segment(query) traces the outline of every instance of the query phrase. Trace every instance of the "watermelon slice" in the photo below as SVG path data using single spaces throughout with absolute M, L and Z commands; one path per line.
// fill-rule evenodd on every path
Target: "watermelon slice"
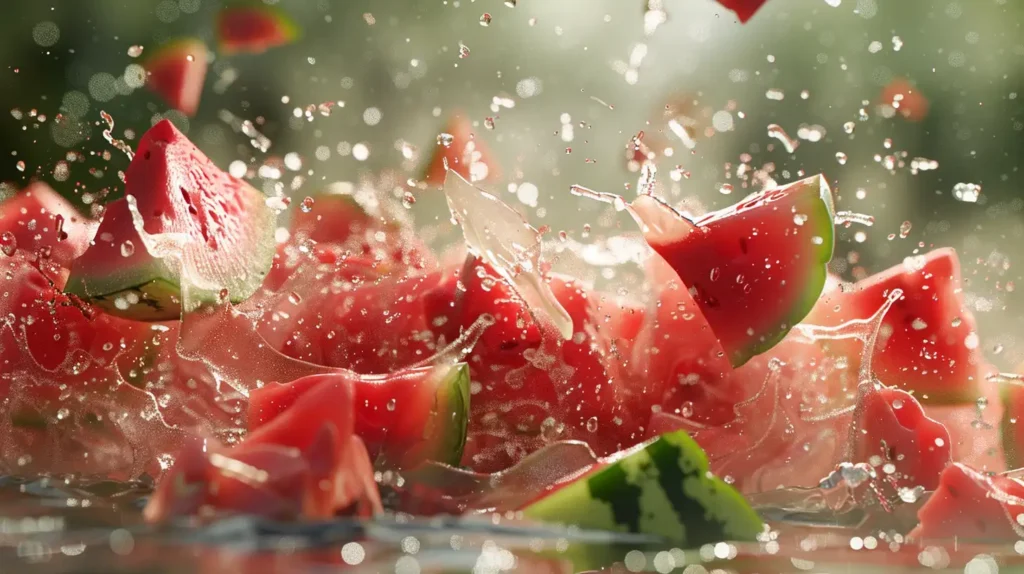
M 126 197 L 107 205 L 94 244 L 75 262 L 66 290 L 89 300 L 117 315 L 149 321 L 179 318 L 186 289 L 191 304 L 219 301 L 225 296 L 233 302 L 243 301 L 256 291 L 273 262 L 275 215 L 265 204 L 262 193 L 218 169 L 213 163 L 166 119 L 149 130 L 140 141 L 138 152 L 127 170 Z
M 3 245 L 8 250 L 12 247 L 32 255 L 41 263 L 48 262 L 56 266 L 56 273 L 48 273 L 49 277 L 62 286 L 73 260 L 85 252 L 96 230 L 96 223 L 80 214 L 71 204 L 43 182 L 35 182 L 0 204 L 0 235 L 9 233 L 14 239 L 11 245 Z M 46 269 L 46 265 L 40 265 L 40 269 Z
M 224 7 L 219 13 L 217 21 L 217 34 L 220 51 L 225 54 L 244 53 L 260 54 L 268 49 L 292 43 L 299 35 L 299 27 L 284 11 L 276 7 L 263 4 L 253 4 L 251 5 L 237 5 Z
M 745 23 L 759 10 L 766 0 L 717 0 L 719 4 L 732 11 L 736 14 L 741 23 Z
M 1024 514 L 1024 482 L 1014 476 L 981 473 L 966 465 L 955 463 L 946 467 L 934 492 L 917 513 L 920 523 L 908 536 L 912 540 L 921 542 L 943 539 L 956 539 L 990 544 L 998 542 L 1019 540 L 1024 534 L 1018 518 Z
M 930 105 L 928 100 L 916 86 L 906 79 L 898 77 L 893 79 L 883 88 L 880 97 L 880 104 L 894 107 L 897 113 L 908 121 L 915 122 L 922 121 L 927 117 Z
M 312 389 L 325 381 L 340 380 L 353 385 L 355 396 L 355 431 L 362 439 L 380 468 L 408 468 L 428 460 L 457 464 L 461 458 L 466 435 L 466 427 L 469 411 L 469 375 L 467 366 L 461 364 L 457 366 L 410 370 L 386 376 L 357 378 L 339 374 L 308 376 L 285 385 L 270 384 L 250 393 L 249 424 L 257 427 L 286 409 Z
M 744 499 L 729 485 L 709 473 L 707 460 L 700 448 L 684 431 L 670 433 L 618 455 L 596 469 L 525 507 L 522 512 L 526 518 L 600 530 L 651 534 L 663 537 L 668 542 L 690 548 L 722 541 L 754 541 L 763 530 L 763 523 Z
M 467 117 L 457 113 L 450 118 L 442 133 L 438 135 L 436 148 L 423 174 L 423 180 L 428 186 L 439 187 L 444 184 L 448 170 L 453 170 L 465 179 L 471 182 L 490 180 L 497 180 L 500 176 L 499 166 L 494 160 L 491 153 L 475 135 L 471 124 Z
M 208 54 L 206 45 L 202 40 L 195 38 L 183 38 L 162 46 L 144 61 L 143 65 L 147 73 L 146 85 L 153 91 L 160 95 L 170 106 L 190 116 L 194 116 L 198 109 L 208 65 Z
M 872 359 L 873 372 L 885 384 L 899 387 L 911 392 L 925 404 L 974 403 L 981 395 L 979 380 L 985 373 L 985 362 L 978 344 L 977 326 L 974 317 L 963 302 L 960 267 L 955 251 L 951 249 L 938 249 L 925 255 L 909 257 L 902 263 L 848 287 L 834 288 L 824 294 L 806 321 L 811 324 L 833 326 L 855 319 L 864 319 L 874 314 L 895 288 L 904 292 L 884 316 Z M 861 344 L 830 340 L 826 346 L 833 355 L 845 356 L 854 368 L 859 368 Z
M 368 516 L 382 509 L 369 458 L 361 440 L 353 434 L 353 398 L 351 382 L 336 378 L 319 380 L 284 408 L 257 424 L 250 424 L 250 432 L 240 445 L 227 449 L 215 443 L 188 449 L 178 455 L 176 463 L 160 483 L 143 512 L 149 522 L 163 522 L 180 515 L 196 515 L 214 509 L 254 514 L 278 520 L 298 519 L 327 519 L 342 511 Z
M 831 192 L 823 176 L 817 175 L 788 185 L 759 192 L 732 207 L 691 220 L 653 196 L 643 194 L 633 202 L 633 209 L 643 224 L 646 240 L 673 268 L 690 291 L 734 367 L 777 344 L 812 308 L 825 283 L 826 265 L 831 258 L 833 245 L 833 206 Z

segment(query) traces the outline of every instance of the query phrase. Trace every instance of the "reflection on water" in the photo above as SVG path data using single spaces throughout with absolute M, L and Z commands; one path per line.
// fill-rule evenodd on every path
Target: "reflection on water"
M 614 571 L 702 574 L 713 572 L 853 572 L 862 567 L 873 572 L 1006 572 L 1024 568 L 1024 559 L 1012 545 L 926 544 L 906 543 L 899 533 L 899 517 L 882 524 L 869 519 L 850 521 L 841 516 L 789 513 L 801 492 L 791 491 L 760 499 L 762 514 L 773 520 L 773 529 L 761 542 L 749 544 L 717 544 L 689 550 L 668 548 L 652 537 L 617 533 L 591 532 L 530 524 L 504 517 L 486 516 L 424 519 L 391 514 L 369 521 L 340 520 L 320 523 L 282 524 L 239 516 L 210 517 L 199 528 L 195 522 L 183 522 L 158 530 L 142 523 L 140 511 L 151 488 L 151 481 L 123 482 L 4 478 L 0 478 L 0 561 L 2 572 L 121 573 L 158 572 L 162 573 L 323 572 L 331 571 L 400 573 L 455 572 L 492 573 L 506 572 L 559 573 L 598 567 L 610 559 L 620 562 Z

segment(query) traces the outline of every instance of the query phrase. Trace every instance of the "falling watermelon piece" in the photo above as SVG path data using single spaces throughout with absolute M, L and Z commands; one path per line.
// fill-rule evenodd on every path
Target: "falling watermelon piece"
M 719 4 L 732 11 L 736 14 L 741 23 L 745 23 L 765 4 L 766 0 L 717 0 Z
M 146 59 L 143 65 L 147 73 L 146 86 L 164 98 L 170 106 L 190 116 L 194 116 L 198 109 L 208 65 L 208 54 L 206 45 L 202 40 L 195 38 L 183 38 L 164 45 Z
M 143 135 L 136 154 L 126 173 L 126 197 L 107 205 L 94 244 L 75 262 L 66 290 L 91 301 L 116 315 L 147 321 L 174 319 L 181 315 L 183 297 L 187 295 L 191 304 L 218 302 L 225 298 L 235 303 L 245 300 L 257 290 L 270 268 L 274 253 L 275 216 L 258 190 L 218 169 L 212 162 L 167 120 L 163 120 Z
M 258 54 L 272 48 L 288 44 L 296 40 L 299 35 L 299 26 L 284 11 L 276 7 L 262 4 L 238 5 L 224 7 L 219 13 L 217 21 L 217 34 L 220 51 L 225 54 L 245 53 Z
M 84 253 L 96 230 L 96 223 L 80 214 L 73 206 L 45 183 L 35 182 L 0 204 L 0 247 L 5 255 L 12 255 L 16 249 L 29 254 L 41 263 L 53 263 L 56 273 L 46 273 L 61 287 L 74 259 Z M 48 270 L 46 265 L 39 265 L 44 271 Z
M 464 115 L 455 114 L 449 120 L 442 133 L 438 134 L 435 150 L 423 174 L 423 180 L 428 186 L 439 187 L 444 184 L 448 170 L 453 170 L 469 182 L 475 182 L 498 179 L 500 175 L 499 167 L 488 148 L 475 136 L 471 123 Z
M 1024 534 L 1019 519 L 1024 513 L 1024 482 L 1014 476 L 1000 475 L 991 476 L 959 463 L 954 463 L 945 468 L 935 491 L 918 511 L 919 524 L 907 537 L 916 542 L 955 539 L 965 542 L 975 541 L 987 544 L 1019 540 Z
M 987 368 L 981 352 L 975 319 L 963 300 L 960 267 L 955 251 L 951 249 L 939 249 L 926 254 L 907 258 L 903 263 L 849 286 L 838 286 L 825 292 L 805 322 L 832 327 L 854 319 L 866 319 L 876 312 L 893 290 L 900 289 L 903 293 L 884 316 L 872 359 L 872 370 L 883 383 L 910 391 L 925 404 L 974 403 L 981 395 L 979 383 Z M 859 368 L 861 344 L 844 341 L 830 341 L 826 346 L 832 354 L 847 357 L 854 369 Z
M 775 345 L 811 310 L 826 281 L 826 265 L 831 258 L 833 246 L 833 206 L 831 192 L 823 175 L 817 175 L 788 185 L 759 192 L 731 207 L 691 220 L 654 196 L 642 195 L 631 206 L 643 223 L 646 240 L 673 268 L 690 291 L 734 367 Z
M 464 363 L 451 367 L 423 368 L 382 376 L 354 376 L 342 374 L 313 375 L 285 384 L 270 384 L 251 392 L 249 410 L 249 425 L 258 427 L 288 408 L 301 397 L 319 385 L 340 381 L 353 386 L 355 431 L 366 444 L 372 458 L 383 468 L 408 468 L 428 460 L 457 465 L 461 459 L 469 411 L 469 372 Z
M 610 458 L 588 473 L 525 507 L 522 514 L 529 519 L 570 525 L 586 529 L 653 534 L 687 549 L 722 541 L 753 541 L 763 530 L 763 523 L 743 497 L 724 481 L 710 474 L 707 459 L 700 447 L 683 431 L 670 433 Z
M 928 100 L 917 87 L 905 78 L 894 78 L 883 88 L 880 98 L 882 105 L 889 106 L 895 109 L 896 113 L 911 122 L 918 122 L 924 120 L 927 116 L 930 105 Z

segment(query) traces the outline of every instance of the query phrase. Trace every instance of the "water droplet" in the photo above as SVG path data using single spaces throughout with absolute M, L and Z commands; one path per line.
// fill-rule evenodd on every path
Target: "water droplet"
M 598 420 L 596 416 L 591 416 L 586 422 L 586 428 L 588 432 L 593 433 L 597 431 L 599 425 Z
M 712 281 L 716 281 L 719 277 L 721 272 L 719 267 L 714 267 L 710 272 L 710 280 Z
M 955 317 L 951 322 L 951 326 L 955 328 L 960 326 L 962 323 L 962 319 L 958 317 Z
M 390 412 L 396 411 L 395 410 L 397 406 L 397 400 L 394 398 L 390 398 L 392 399 L 389 399 L 386 405 L 386 409 Z
M 507 7 L 514 8 L 515 8 L 517 4 L 517 0 L 505 0 L 504 3 Z
M 495 122 L 493 117 L 486 117 L 484 120 L 484 127 L 489 130 L 493 130 L 495 127 Z
M 848 134 L 853 134 L 857 125 L 854 122 L 850 121 L 845 123 L 844 122 L 843 128 L 844 132 Z
M 909 234 L 912 228 L 912 223 L 909 221 L 904 221 L 900 226 L 899 230 L 899 234 L 900 238 L 906 238 Z
M 837 152 L 835 155 L 837 162 L 841 165 L 845 165 L 847 162 L 848 158 L 846 154 L 842 152 Z
M 479 22 L 481 26 L 488 27 L 492 20 L 491 14 L 487 13 L 483 13 L 480 18 Z
M 19 160 L 16 164 L 16 169 L 17 167 L 18 171 L 24 172 L 26 168 L 26 165 L 24 161 Z
M 437 144 L 446 147 L 450 147 L 454 141 L 454 135 L 447 133 L 440 133 L 437 137 Z
M 685 418 L 689 418 L 693 416 L 694 412 L 694 409 L 692 401 L 685 401 L 681 406 L 680 414 Z
M 408 209 L 412 207 L 416 202 L 416 198 L 414 194 L 410 192 L 404 192 L 402 199 L 402 205 Z
M 893 409 L 898 410 L 902 408 L 903 406 L 903 401 L 898 398 L 893 400 L 892 405 Z
M 127 54 L 132 58 L 136 58 L 142 55 L 144 48 L 142 45 L 133 45 L 128 48 Z
M 300 210 L 305 213 L 311 212 L 316 201 L 311 197 L 307 196 L 300 202 Z
M 733 191 L 733 187 L 731 184 L 725 183 L 726 184 L 722 184 L 719 188 L 719 191 L 721 194 L 728 195 L 732 193 Z
M 460 59 L 464 59 L 470 56 L 470 48 L 464 44 L 460 42 L 459 46 L 459 50 L 458 54 Z
M 17 240 L 14 234 L 9 231 L 7 231 L 0 234 L 0 252 L 1 250 L 5 256 L 13 256 L 17 248 Z
M 769 124 L 767 127 L 767 135 L 780 141 L 783 145 L 788 153 L 793 153 L 800 143 L 798 141 L 792 138 L 786 133 L 782 127 L 777 124 Z
M 988 405 L 988 399 L 985 397 L 979 397 L 976 401 L 977 410 L 982 411 L 986 409 Z
M 981 186 L 973 183 L 957 183 L 953 189 L 953 194 L 956 199 L 963 202 L 972 203 L 976 203 L 982 190 Z
M 564 432 L 564 424 L 556 421 L 553 417 L 547 417 L 542 421 L 540 429 L 541 438 L 546 442 L 553 442 L 559 440 L 560 435 Z
M 135 250 L 135 246 L 131 240 L 125 240 L 120 246 L 120 252 L 123 257 L 130 257 L 134 254 Z
M 57 411 L 56 416 L 57 420 L 62 420 L 70 416 L 70 413 L 69 409 L 65 408 L 61 408 Z

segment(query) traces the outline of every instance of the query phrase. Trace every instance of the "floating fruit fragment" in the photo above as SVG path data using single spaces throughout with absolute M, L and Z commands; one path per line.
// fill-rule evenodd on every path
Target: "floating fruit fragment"
M 257 427 L 276 416 L 318 385 L 339 381 L 352 385 L 354 393 L 355 432 L 366 444 L 371 457 L 382 468 L 408 468 L 428 460 L 457 465 L 462 455 L 469 413 L 469 373 L 465 363 L 450 367 L 422 368 L 381 376 L 357 376 L 340 373 L 305 377 L 286 384 L 269 384 L 250 393 L 249 424 Z M 312 419 L 305 424 L 316 424 Z
M 766 0 L 718 0 L 719 4 L 734 12 L 742 24 L 745 23 L 759 10 Z
M 882 106 L 891 106 L 899 115 L 912 122 L 922 121 L 927 116 L 930 105 L 928 100 L 917 87 L 905 78 L 893 78 L 883 89 L 880 97 Z
M 260 54 L 268 49 L 292 43 L 299 35 L 299 27 L 284 11 L 274 6 L 254 3 L 250 5 L 233 5 L 224 7 L 219 13 L 217 21 L 217 33 L 220 50 L 223 54 L 246 53 Z
M 631 206 L 643 224 L 646 240 L 673 268 L 690 291 L 734 367 L 775 345 L 811 310 L 825 283 L 826 265 L 831 258 L 833 246 L 833 204 L 830 188 L 821 174 L 794 183 L 762 191 L 728 208 L 691 220 L 654 196 L 640 195 Z
M 202 40 L 195 38 L 184 38 L 162 46 L 144 61 L 143 65 L 147 73 L 146 86 L 164 98 L 170 106 L 190 116 L 194 116 L 198 109 L 208 65 L 207 47 Z
M 883 383 L 910 391 L 925 404 L 974 403 L 981 395 L 979 383 L 985 372 L 985 362 L 981 352 L 975 319 L 963 300 L 960 267 L 955 250 L 945 248 L 908 258 L 902 263 L 850 286 L 837 286 L 825 292 L 806 320 L 811 325 L 836 326 L 851 320 L 868 318 L 885 302 L 887 295 L 897 288 L 903 292 L 884 316 L 872 358 L 872 370 Z M 859 368 L 861 345 L 842 341 L 827 341 L 825 347 L 832 354 L 846 357 L 854 369 Z
M 538 520 L 571 525 L 583 528 L 658 535 L 670 542 L 690 548 L 722 541 L 754 541 L 763 528 L 762 522 L 743 497 L 721 479 L 710 475 L 705 454 L 685 432 L 677 431 L 660 437 L 609 459 L 590 472 L 525 507 L 522 511 L 526 517 Z
M 153 321 L 179 318 L 186 291 L 190 303 L 217 302 L 225 297 L 234 302 L 244 301 L 257 290 L 273 262 L 275 217 L 260 192 L 220 170 L 166 119 L 145 133 L 127 172 L 126 197 L 107 205 L 94 243 L 75 263 L 66 289 L 122 317 Z

